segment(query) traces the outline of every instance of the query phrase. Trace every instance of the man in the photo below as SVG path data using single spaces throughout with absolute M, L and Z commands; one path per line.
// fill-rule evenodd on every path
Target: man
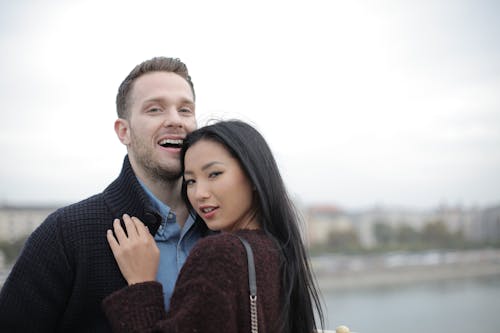
M 127 214 L 138 217 L 146 224 L 158 243 L 161 253 L 158 280 L 164 283 L 167 307 L 177 274 L 195 242 L 206 233 L 206 226 L 199 220 L 195 220 L 189 213 L 181 198 L 180 189 L 182 180 L 179 153 L 183 138 L 196 128 L 194 88 L 186 67 L 179 59 L 165 58 L 154 58 L 137 65 L 120 85 L 116 101 L 118 117 L 115 123 L 115 130 L 119 139 L 128 149 L 120 176 L 102 192 L 85 200 L 58 210 L 49 216 L 31 235 L 10 274 L 0 294 L 0 332 L 110 332 L 109 327 L 101 310 L 101 302 L 104 297 L 126 285 L 106 240 L 106 231 L 112 228 L 113 219 Z

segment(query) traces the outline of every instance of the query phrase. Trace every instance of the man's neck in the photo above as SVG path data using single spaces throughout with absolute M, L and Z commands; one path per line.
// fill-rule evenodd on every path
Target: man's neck
M 181 197 L 181 192 L 182 178 L 180 177 L 176 180 L 153 179 L 150 177 L 146 177 L 143 175 L 136 175 L 140 180 L 156 198 L 165 204 L 170 207 L 171 211 L 175 213 L 177 222 L 181 228 L 182 228 L 188 216 L 188 211 Z

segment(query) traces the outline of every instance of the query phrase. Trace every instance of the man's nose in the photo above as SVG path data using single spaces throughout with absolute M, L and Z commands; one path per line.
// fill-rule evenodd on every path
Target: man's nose
M 182 127 L 182 121 L 178 111 L 174 108 L 165 113 L 165 118 L 163 122 L 163 126 L 166 127 Z

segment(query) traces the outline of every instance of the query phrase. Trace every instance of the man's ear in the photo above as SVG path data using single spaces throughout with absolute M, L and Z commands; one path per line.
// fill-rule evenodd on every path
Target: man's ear
M 130 133 L 129 122 L 125 119 L 119 118 L 115 121 L 114 128 L 116 133 L 119 139 L 122 143 L 122 144 L 127 145 L 130 143 Z

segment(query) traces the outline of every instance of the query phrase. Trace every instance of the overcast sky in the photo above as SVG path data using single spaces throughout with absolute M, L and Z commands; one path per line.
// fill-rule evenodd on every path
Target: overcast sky
M 116 116 L 114 101 L 118 85 L 134 66 L 145 59 L 160 55 L 179 57 L 188 65 L 196 87 L 199 125 L 204 125 L 210 118 L 237 118 L 251 122 L 264 134 L 273 149 L 290 192 L 303 203 L 333 204 L 346 208 L 361 208 L 376 205 L 418 207 L 432 207 L 439 204 L 488 205 L 500 202 L 500 8 L 499 1 L 470 0 L 388 1 L 221 1 L 51 1 L 0 1 L 0 203 L 69 203 L 99 192 L 118 175 L 126 149 L 118 140 L 112 127 Z

